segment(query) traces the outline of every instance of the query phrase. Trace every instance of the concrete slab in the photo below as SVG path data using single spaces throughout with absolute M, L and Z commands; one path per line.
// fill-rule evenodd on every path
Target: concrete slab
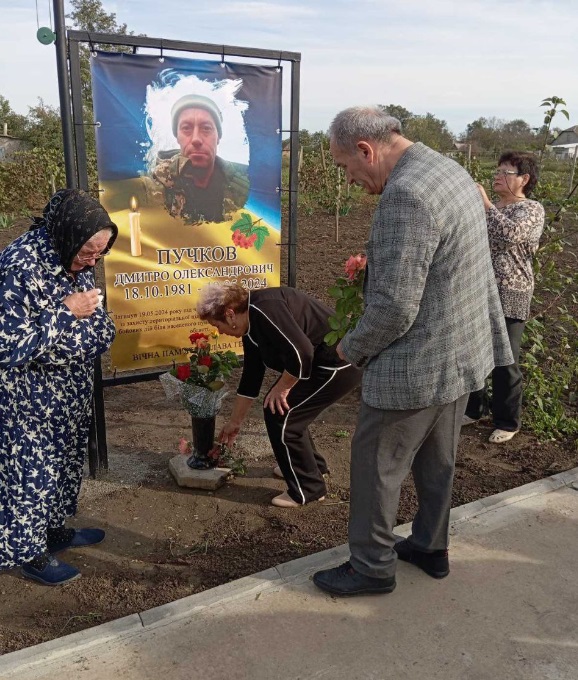
M 18 678 L 25 667 L 30 673 L 35 674 L 37 668 L 48 662 L 55 663 L 62 657 L 68 657 L 73 649 L 78 654 L 93 646 L 100 645 L 143 630 L 143 624 L 138 613 L 128 616 L 63 637 L 43 643 L 5 655 L 0 656 L 0 679 L 11 677 Z
M 205 470 L 199 470 L 190 468 L 186 463 L 187 457 L 183 455 L 178 455 L 170 459 L 169 464 L 169 469 L 178 485 L 182 487 L 195 488 L 207 490 L 216 490 L 224 484 L 231 472 L 230 468 L 213 468 Z
M 140 613 L 140 617 L 144 626 L 151 626 L 161 623 L 166 624 L 168 619 L 172 621 L 194 614 L 205 608 L 219 603 L 223 605 L 240 597 L 256 597 L 266 590 L 281 586 L 283 582 L 276 568 L 266 570 L 211 589 Z
M 543 493 L 548 493 L 565 485 L 561 479 L 555 480 L 551 478 L 546 478 L 501 493 L 490 497 L 480 499 L 479 503 L 485 508 L 495 508 L 516 503 L 524 499 Z
M 398 587 L 392 595 L 341 599 L 331 598 L 315 588 L 309 578 L 310 572 L 341 561 L 347 554 L 344 546 L 272 569 L 201 595 L 204 601 L 191 598 L 140 614 L 148 624 L 137 631 L 130 630 L 103 644 L 77 649 L 71 643 L 74 635 L 56 642 L 69 645 L 67 656 L 45 654 L 42 665 L 24 661 L 15 666 L 19 652 L 0 658 L 1 680 L 57 680 L 80 677 L 84 680 L 154 680 L 169 674 L 172 680 L 326 680 L 541 680 L 575 680 L 578 676 L 578 586 L 574 569 L 578 559 L 578 493 L 555 482 L 519 492 L 481 505 L 482 513 L 465 519 L 464 512 L 452 526 L 451 575 L 440 582 L 430 578 L 414 566 L 400 562 L 398 570 Z M 408 524 L 395 531 L 408 533 Z
M 348 559 L 349 555 L 349 549 L 347 545 L 343 545 L 330 549 L 305 557 L 296 559 L 286 563 L 278 565 L 276 569 L 285 582 L 289 582 L 303 578 L 308 579 L 311 574 L 319 569 L 325 568 L 342 563 Z
M 450 522 L 454 524 L 459 522 L 468 520 L 472 517 L 485 511 L 486 509 L 484 505 L 478 500 L 451 509 L 450 514 Z
M 553 476 L 554 480 L 560 476 L 564 482 L 564 484 L 568 485 L 578 480 L 578 468 L 574 468 L 574 469 L 563 472 Z

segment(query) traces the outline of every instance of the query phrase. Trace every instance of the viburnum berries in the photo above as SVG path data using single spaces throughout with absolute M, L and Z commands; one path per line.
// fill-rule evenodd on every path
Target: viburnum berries
M 232 239 L 234 244 L 242 248 L 248 249 L 254 245 L 257 239 L 257 234 L 251 234 L 250 236 L 246 236 L 238 229 L 233 232 Z

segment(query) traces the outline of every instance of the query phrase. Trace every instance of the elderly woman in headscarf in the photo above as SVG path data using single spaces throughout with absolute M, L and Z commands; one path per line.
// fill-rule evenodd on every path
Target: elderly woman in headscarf
M 0 452 L 0 568 L 22 567 L 22 575 L 50 586 L 68 582 L 81 575 L 77 569 L 56 559 L 54 554 L 66 549 L 99 543 L 105 537 L 102 529 L 67 529 L 64 521 L 76 513 L 90 423 L 93 388 L 93 359 L 110 348 L 115 332 L 113 322 L 103 308 L 93 273 L 96 262 L 109 251 L 117 236 L 117 227 L 97 201 L 79 190 L 60 190 L 51 198 L 41 218 L 36 218 L 29 231 L 17 238 L 0 253 Z

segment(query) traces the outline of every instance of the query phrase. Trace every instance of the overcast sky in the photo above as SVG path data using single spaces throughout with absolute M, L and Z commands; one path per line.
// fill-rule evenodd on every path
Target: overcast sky
M 336 111 L 355 104 L 399 104 L 418 114 L 432 113 L 446 121 L 453 133 L 460 134 L 468 123 L 481 116 L 510 120 L 521 117 L 533 126 L 542 124 L 541 100 L 552 95 L 563 97 L 571 114 L 570 123 L 558 116 L 554 124 L 563 128 L 578 122 L 578 0 L 362 0 L 206 0 L 202 3 L 179 0 L 103 0 L 105 11 L 116 12 L 118 23 L 126 22 L 130 30 L 153 37 L 302 52 L 300 128 L 325 131 Z M 54 46 L 43 46 L 36 40 L 37 20 L 35 0 L 2 0 L 0 23 L 3 29 L 0 44 L 0 93 L 8 99 L 13 109 L 24 115 L 40 96 L 47 104 L 59 105 Z M 37 0 L 40 26 L 50 25 L 49 0 Z

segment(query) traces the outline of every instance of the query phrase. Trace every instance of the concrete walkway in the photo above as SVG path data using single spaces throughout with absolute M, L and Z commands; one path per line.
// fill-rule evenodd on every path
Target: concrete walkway
M 578 468 L 452 511 L 451 575 L 438 582 L 411 565 L 399 563 L 396 590 L 393 594 L 342 599 L 327 596 L 313 586 L 309 575 L 317 569 L 339 563 L 348 557 L 346 546 L 291 562 L 198 595 L 0 658 L 1 680 L 197 680 L 326 680 L 577 680 L 578 671 Z

